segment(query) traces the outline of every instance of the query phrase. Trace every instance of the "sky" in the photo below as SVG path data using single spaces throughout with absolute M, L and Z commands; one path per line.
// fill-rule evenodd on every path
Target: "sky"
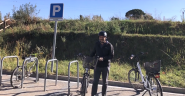
M 78 19 L 80 15 L 86 16 L 101 15 L 105 21 L 109 21 L 111 17 L 118 17 L 122 19 L 126 18 L 125 17 L 125 13 L 130 10 L 135 9 L 140 9 L 147 13 L 151 14 L 155 19 L 163 20 L 167 20 L 171 19 L 174 21 L 182 21 L 182 13 L 183 9 L 185 12 L 185 0 L 0 0 L 0 10 L 2 14 L 2 16 L 6 15 L 6 13 L 10 13 L 11 16 L 12 14 L 13 5 L 14 6 L 18 8 L 19 8 L 20 5 L 25 4 L 30 2 L 31 4 L 36 5 L 37 5 L 37 9 L 41 11 L 39 13 L 37 16 L 42 18 L 43 19 L 47 19 L 49 18 L 50 6 L 51 3 L 63 3 L 64 5 L 63 17 L 66 19 Z

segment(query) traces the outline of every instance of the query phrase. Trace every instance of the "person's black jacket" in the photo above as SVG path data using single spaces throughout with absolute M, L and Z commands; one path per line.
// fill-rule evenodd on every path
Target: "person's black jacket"
M 107 42 L 102 45 L 101 44 L 99 41 L 97 42 L 96 42 L 95 46 L 91 54 L 89 55 L 92 57 L 96 55 L 96 56 L 103 57 L 103 61 L 98 61 L 97 66 L 98 67 L 109 67 L 111 62 L 111 60 L 114 56 L 114 49 L 111 43 L 107 41 Z

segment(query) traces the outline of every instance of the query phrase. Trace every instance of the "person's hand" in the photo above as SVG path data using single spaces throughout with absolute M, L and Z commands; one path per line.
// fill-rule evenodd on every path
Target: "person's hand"
M 100 56 L 99 61 L 103 61 L 103 57 L 101 57 Z

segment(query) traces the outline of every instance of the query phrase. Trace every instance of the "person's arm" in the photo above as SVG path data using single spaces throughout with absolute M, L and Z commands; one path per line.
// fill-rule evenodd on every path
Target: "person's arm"
M 103 60 L 109 60 L 113 58 L 114 56 L 114 46 L 113 48 L 112 44 L 110 44 L 111 50 L 109 51 L 109 55 L 104 57 L 103 56 Z

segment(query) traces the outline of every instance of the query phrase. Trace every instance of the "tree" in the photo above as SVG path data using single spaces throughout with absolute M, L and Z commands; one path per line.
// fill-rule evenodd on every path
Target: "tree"
M 80 15 L 80 20 L 83 21 L 83 17 L 84 16 Z
M 131 9 L 133 10 L 128 10 L 130 11 L 126 12 L 125 16 L 130 19 L 131 18 L 137 19 L 142 18 L 140 17 L 146 14 L 140 9 Z
M 31 23 L 31 22 L 39 12 L 38 10 L 37 12 L 36 6 L 37 8 L 36 4 L 35 6 L 29 3 L 28 4 L 26 3 L 27 4 L 22 4 L 17 11 L 15 5 L 13 9 L 12 8 L 13 14 L 13 19 L 18 20 L 16 21 L 21 21 L 28 24 Z
M 89 21 L 90 20 L 90 16 L 84 16 L 80 15 L 80 20 L 83 21 Z
M 4 15 L 4 20 L 9 19 L 10 19 L 10 13 L 6 13 L 5 17 Z
M 183 8 L 181 9 L 182 15 L 181 17 L 182 21 L 183 23 L 185 20 L 184 18 L 185 8 Z
M 145 14 L 144 17 L 145 20 L 154 20 L 152 16 L 149 14 Z
M 111 21 L 114 20 L 119 20 L 119 18 L 118 17 L 114 17 L 114 15 L 111 19 Z
M 92 20 L 95 21 L 103 21 L 103 17 L 102 19 L 101 14 L 100 16 L 96 15 L 93 15 Z

